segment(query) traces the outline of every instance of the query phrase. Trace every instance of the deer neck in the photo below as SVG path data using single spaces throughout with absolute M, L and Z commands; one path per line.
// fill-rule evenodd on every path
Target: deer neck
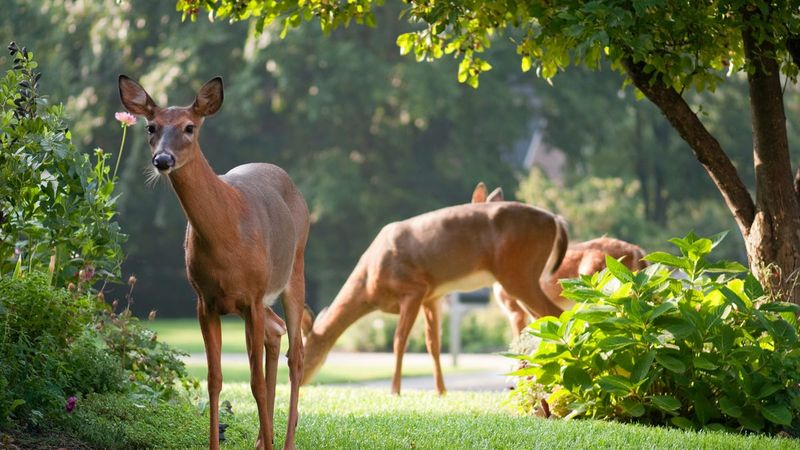
M 221 231 L 235 234 L 237 228 L 238 216 L 236 207 L 241 201 L 237 191 L 219 178 L 198 148 L 197 155 L 184 165 L 169 175 L 170 182 L 177 195 L 178 199 L 193 230 L 205 241 L 212 244 L 220 240 L 224 241 L 234 236 L 228 235 L 220 235 Z

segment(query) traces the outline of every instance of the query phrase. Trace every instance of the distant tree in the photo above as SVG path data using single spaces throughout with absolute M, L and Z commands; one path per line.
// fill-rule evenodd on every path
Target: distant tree
M 421 26 L 417 31 L 401 34 L 396 40 L 403 53 L 413 52 L 418 60 L 431 60 L 451 53 L 460 59 L 458 79 L 477 88 L 479 75 L 492 67 L 478 56 L 494 42 L 494 38 L 512 29 L 523 72 L 535 68 L 537 74 L 549 79 L 572 64 L 598 68 L 604 59 L 659 108 L 690 147 L 719 190 L 744 237 L 751 267 L 762 282 L 787 293 L 793 301 L 800 303 L 800 283 L 795 282 L 800 271 L 800 202 L 797 197 L 800 172 L 793 178 L 789 152 L 781 74 L 796 82 L 800 57 L 800 10 L 798 1 L 718 0 L 703 1 L 613 0 L 582 2 L 567 0 L 541 0 L 522 2 L 504 0 L 445 2 L 429 1 L 409 1 L 402 17 Z M 209 11 L 212 18 L 253 21 L 257 30 L 278 19 L 285 31 L 305 21 L 317 20 L 324 32 L 354 22 L 375 25 L 374 8 L 384 1 L 362 0 L 335 1 L 319 0 L 276 2 L 264 0 L 178 0 L 178 8 L 194 20 L 201 8 Z M 747 74 L 752 122 L 755 199 L 751 195 L 728 155 L 684 97 L 688 90 L 714 90 L 726 72 Z

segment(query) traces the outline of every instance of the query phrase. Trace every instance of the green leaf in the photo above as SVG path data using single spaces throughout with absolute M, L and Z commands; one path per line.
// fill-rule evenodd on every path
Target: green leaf
M 674 356 L 658 353 L 657 353 L 655 357 L 656 361 L 664 367 L 669 370 L 676 373 L 683 373 L 686 369 L 686 364 L 682 361 Z
M 645 379 L 649 373 L 656 354 L 656 350 L 650 350 L 642 357 L 637 360 L 631 372 L 631 382 L 637 383 Z
M 704 271 L 711 273 L 739 273 L 744 272 L 748 270 L 746 267 L 739 263 L 734 261 L 721 261 L 704 267 Z
M 756 413 L 751 411 L 747 411 L 742 414 L 738 419 L 739 423 L 744 427 L 753 431 L 760 431 L 764 426 L 764 420 L 761 414 Z
M 592 378 L 590 374 L 580 367 L 573 365 L 569 365 L 562 371 L 562 378 L 564 387 L 570 390 L 576 387 L 584 389 L 591 387 L 592 383 Z
M 528 72 L 531 68 L 531 58 L 527 56 L 524 56 L 521 61 L 521 68 L 522 72 Z
M 630 393 L 634 390 L 634 386 L 632 384 L 627 378 L 617 375 L 608 375 L 597 378 L 597 383 L 602 390 L 609 393 L 617 395 L 626 395 Z
M 727 230 L 719 233 L 710 237 L 712 243 L 711 247 L 712 249 L 716 248 L 719 243 L 724 240 L 728 233 L 728 231 Z
M 620 403 L 620 405 L 626 413 L 633 417 L 638 417 L 642 416 L 645 412 L 645 408 L 643 404 L 639 400 L 627 398 L 628 399 L 623 399 Z
M 778 404 L 771 404 L 763 407 L 762 413 L 765 418 L 770 421 L 777 424 L 787 426 L 792 423 L 792 414 L 788 407 Z
M 689 269 L 689 263 L 684 259 L 665 252 L 654 252 L 645 256 L 644 260 L 653 263 L 658 263 L 677 268 L 684 269 Z
M 792 303 L 784 302 L 767 302 L 769 303 L 764 303 L 759 306 L 758 310 L 762 311 L 777 312 L 791 312 L 796 313 L 800 312 L 800 305 Z
M 727 300 L 736 305 L 740 311 L 747 311 L 749 308 L 739 296 L 732 290 L 726 286 L 722 286 L 718 289 L 724 296 Z
M 652 404 L 659 409 L 668 412 L 674 412 L 678 410 L 681 406 L 681 402 L 676 398 L 672 396 L 664 395 L 658 395 L 649 398 Z
M 745 278 L 744 283 L 744 290 L 747 296 L 754 300 L 763 296 L 764 294 L 763 288 L 758 280 L 754 277 L 752 273 L 748 273 Z
M 737 402 L 735 402 L 725 395 L 724 397 L 720 398 L 719 403 L 720 410 L 725 414 L 731 417 L 737 418 L 741 417 L 743 413 L 742 409 Z
M 673 311 L 678 309 L 677 305 L 671 301 L 663 303 L 647 313 L 645 317 L 648 322 L 650 322 L 654 320 L 665 313 Z
M 670 422 L 674 425 L 682 429 L 694 429 L 698 426 L 691 420 L 685 417 L 677 416 L 670 419 Z
M 629 283 L 633 281 L 633 275 L 631 271 L 623 264 L 616 259 L 609 255 L 605 256 L 606 267 L 616 278 L 624 283 Z
M 706 370 L 715 370 L 718 366 L 714 364 L 705 357 L 701 356 L 697 356 L 693 358 L 693 365 L 694 367 Z
M 779 384 L 775 383 L 766 383 L 761 385 L 758 391 L 755 395 L 755 398 L 760 400 L 768 397 L 772 395 L 783 388 L 783 386 Z
M 600 340 L 597 344 L 598 348 L 605 351 L 621 349 L 637 343 L 638 341 L 628 337 L 622 336 L 612 336 Z
M 575 312 L 573 318 L 583 320 L 591 324 L 599 322 L 608 318 L 614 315 L 618 312 L 618 308 L 611 305 L 606 305 L 590 304 L 592 305 L 587 305 Z

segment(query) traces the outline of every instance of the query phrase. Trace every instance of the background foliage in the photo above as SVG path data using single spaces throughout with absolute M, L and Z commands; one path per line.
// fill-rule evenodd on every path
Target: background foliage
M 720 197 L 680 139 L 651 105 L 636 101 L 615 72 L 568 72 L 554 80 L 554 86 L 519 72 L 519 55 L 504 47 L 491 50 L 492 72 L 483 76 L 478 91 L 456 83 L 457 62 L 447 58 L 423 65 L 399 54 L 395 37 L 412 28 L 396 19 L 402 7 L 394 3 L 373 12 L 378 28 L 339 29 L 326 38 L 316 25 L 304 25 L 281 40 L 281 25 L 268 26 L 258 38 L 250 35 L 252 24 L 214 25 L 204 20 L 184 24 L 168 2 L 86 2 L 1 0 L 7 13 L 0 17 L 0 37 L 28 42 L 29 47 L 47 49 L 36 54 L 46 75 L 40 82 L 55 100 L 65 102 L 76 145 L 114 149 L 120 136 L 112 114 L 120 108 L 115 79 L 122 72 L 140 80 L 160 104 L 189 102 L 202 82 L 220 73 L 226 81 L 226 103 L 219 115 L 206 122 L 202 145 L 218 173 L 247 161 L 269 161 L 284 166 L 299 184 L 312 209 L 314 223 L 307 258 L 308 300 L 316 310 L 328 303 L 382 224 L 439 207 L 467 201 L 473 186 L 480 180 L 514 193 L 519 179 L 529 176 L 520 161 L 534 134 L 540 132 L 545 144 L 559 148 L 568 156 L 563 179 L 550 186 L 551 192 L 581 190 L 582 198 L 558 206 L 581 239 L 606 233 L 641 244 L 648 250 L 660 249 L 664 240 L 651 237 L 653 228 L 681 235 L 687 227 L 709 232 L 735 228 L 731 221 L 717 222 Z M 141 171 L 148 164 L 144 132 L 140 124 L 132 129 L 117 188 L 120 224 L 130 236 L 122 271 L 139 275 L 134 311 L 158 308 L 162 315 L 193 315 L 193 297 L 184 275 L 182 245 L 185 221 L 173 193 L 164 184 L 147 189 Z M 693 97 L 693 108 L 701 108 L 740 169 L 747 171 L 751 140 L 741 118 L 747 115 L 746 83 L 734 76 L 711 97 Z M 626 198 L 625 214 L 612 208 L 605 216 L 618 216 L 620 221 L 609 229 L 591 226 L 581 205 L 602 203 L 601 194 L 579 186 L 583 178 L 616 178 L 625 186 L 640 186 Z M 798 97 L 790 84 L 785 98 L 789 111 L 800 112 Z M 726 256 L 739 257 L 742 253 L 735 238 L 724 243 Z M 536 191 L 521 198 L 549 207 Z M 788 113 L 790 133 L 797 131 L 797 114 Z M 710 230 L 696 224 L 698 220 L 715 224 Z M 0 56 L 0 63 L 9 66 L 8 56 Z

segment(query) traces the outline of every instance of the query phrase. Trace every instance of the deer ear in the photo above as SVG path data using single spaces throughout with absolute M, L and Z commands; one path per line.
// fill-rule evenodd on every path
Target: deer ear
M 487 202 L 497 202 L 502 201 L 504 200 L 504 196 L 502 188 L 498 187 L 490 194 L 488 196 L 486 199 Z
M 473 192 L 471 202 L 474 203 L 482 203 L 486 202 L 487 196 L 487 190 L 486 186 L 483 182 L 479 182 L 476 186 Z
M 156 104 L 145 90 L 135 81 L 124 75 L 120 75 L 118 80 L 120 97 L 122 104 L 130 113 L 146 117 L 148 119 L 152 119 L 155 114 Z
M 221 77 L 215 77 L 202 86 L 192 106 L 193 110 L 199 115 L 203 117 L 213 115 L 220 109 L 223 102 L 224 95 L 223 92 L 223 83 Z

